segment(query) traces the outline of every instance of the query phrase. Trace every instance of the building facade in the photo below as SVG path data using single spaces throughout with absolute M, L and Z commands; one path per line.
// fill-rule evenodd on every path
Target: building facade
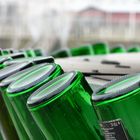
M 122 11 L 108 11 L 91 7 L 86 9 L 85 9 L 77 13 L 75 17 L 75 20 L 73 20 L 73 25 L 71 29 L 71 34 L 69 42 L 71 45 L 71 42 L 75 42 L 79 43 L 74 45 L 77 45 L 85 43 L 100 41 L 104 41 L 118 43 L 124 43 L 128 44 L 132 42 L 133 43 L 140 43 L 140 12 L 138 13 L 130 12 L 126 11 L 120 12 Z

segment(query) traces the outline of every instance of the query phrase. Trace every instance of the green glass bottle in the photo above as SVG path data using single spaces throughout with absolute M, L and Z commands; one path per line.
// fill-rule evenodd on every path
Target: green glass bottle
M 2 93 L 0 93 L 0 124 L 1 128 L 0 131 L 4 139 L 9 140 L 14 139 L 18 139 L 17 133 L 15 129 L 14 125 L 11 119 L 7 109 L 4 101 L 2 97 Z M 12 74 L 16 73 L 18 71 L 26 68 L 30 66 L 30 63 L 26 62 L 18 64 L 17 64 L 6 67 L 0 70 L 0 81 L 9 76 Z
M 6 90 L 9 84 L 13 82 L 14 81 L 15 81 L 23 76 L 24 76 L 29 73 L 46 65 L 47 64 L 40 64 L 33 66 L 31 65 L 34 65 L 26 62 L 25 61 L 25 66 L 24 64 L 21 70 L 16 68 L 17 64 L 15 65 L 13 67 L 12 65 L 5 68 L 3 71 L 6 71 L 5 78 L 4 76 L 5 79 L 0 82 L 0 86 L 1 96 L 3 97 L 1 97 L 4 101 L 3 106 L 7 106 L 5 108 L 7 109 L 9 114 L 5 115 L 7 116 L 9 115 L 11 119 L 11 120 L 13 123 L 20 140 L 25 140 L 29 139 L 29 138 L 22 124 L 17 116 L 17 115 L 14 110 L 8 97 L 7 98 Z M 8 74 L 10 73 L 9 69 L 10 67 L 10 71 L 12 68 L 14 72 L 14 69 L 16 73 L 11 75 L 12 74 Z M 19 64 L 17 65 L 21 65 L 22 66 L 21 64 Z M 12 76 L 9 76 L 10 75 Z
M 8 49 L 3 49 L 2 51 L 2 55 L 6 55 L 11 54 L 11 51 Z
M 130 53 L 136 52 L 140 52 L 140 46 L 134 46 L 130 48 L 126 51 Z
M 52 56 L 55 58 L 62 58 L 71 56 L 71 54 L 69 50 L 70 49 L 63 49 L 56 51 L 50 54 Z
M 129 75 L 122 77 L 121 78 L 111 82 L 94 92 L 93 97 L 92 95 L 93 105 L 96 109 L 97 113 L 105 138 L 105 139 L 126 140 L 139 140 L 140 138 L 140 134 L 139 132 L 140 128 L 140 124 L 139 120 L 140 116 L 139 106 L 140 100 L 140 85 L 139 87 L 140 79 L 140 75 L 138 72 L 137 74 Z
M 100 43 L 92 44 L 92 49 L 95 55 L 98 55 L 109 54 L 110 52 L 108 44 L 104 43 L 100 42 L 102 43 L 98 42 Z
M 83 46 L 72 48 L 70 50 L 72 56 L 79 56 L 88 55 L 92 54 L 92 50 L 90 45 L 85 45 Z
M 101 140 L 101 137 L 96 115 L 93 107 L 92 106 L 90 99 L 92 92 L 91 88 L 90 87 L 84 77 L 82 73 L 78 72 L 70 72 L 62 75 L 52 80 L 38 89 L 29 97 L 27 101 L 27 105 L 34 119 L 48 140 L 76 140 L 80 139 L 85 140 L 90 140 L 92 139 L 97 140 Z
M 25 54 L 26 53 L 28 57 L 36 57 L 36 55 L 33 49 L 27 49 L 29 50 L 25 50 Z
M 40 49 L 34 49 L 35 55 L 38 56 L 44 56 L 43 51 Z
M 53 64 L 46 64 L 45 66 L 40 68 L 41 69 L 37 69 L 23 77 L 14 82 L 10 84 L 7 90 L 7 94 L 17 115 L 19 118 L 26 131 L 29 136 L 30 139 L 34 140 L 45 139 L 44 136 L 34 121 L 27 107 L 26 108 L 26 103 L 28 98 L 32 93 L 34 91 L 42 85 L 52 79 L 63 73 L 63 71 L 59 65 Z
M 112 48 L 110 52 L 113 53 L 126 53 L 126 50 L 124 46 L 122 45 L 117 45 L 119 46 L 114 46 L 116 47 Z

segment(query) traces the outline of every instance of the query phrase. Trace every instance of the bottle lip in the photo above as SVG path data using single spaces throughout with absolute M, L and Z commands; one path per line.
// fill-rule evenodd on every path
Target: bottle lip
M 10 65 L 16 63 L 27 62 L 31 62 L 35 64 L 48 63 L 54 63 L 54 58 L 51 56 L 47 57 L 40 56 L 36 57 L 24 58 L 23 58 L 15 60 L 7 61 L 3 63 L 6 65 Z
M 20 52 L 16 53 L 15 53 L 7 55 L 8 56 L 14 59 L 23 58 L 25 57 L 25 54 L 21 52 L 19 53 Z M 6 58 L 6 55 L 5 56 Z
M 30 66 L 32 64 L 28 62 L 23 62 L 25 63 L 14 64 L 6 67 L 0 70 L 0 80 L 2 80 L 7 77 L 11 75 L 11 74 L 15 74 L 14 73 L 26 68 Z
M 25 57 L 24 53 L 13 53 L 15 54 L 10 54 L 2 56 L 0 56 L 0 64 L 4 63 L 6 61 L 14 59 L 24 58 Z
M 10 56 L 6 57 L 1 56 L 0 60 L 0 64 L 1 64 L 6 61 L 13 59 L 9 57 Z
M 122 76 L 122 77 L 112 81 L 94 91 L 92 95 L 92 101 L 95 102 L 100 102 L 108 100 L 112 100 L 113 101 L 112 99 L 116 98 L 117 101 L 117 97 L 121 97 L 120 96 L 123 98 L 125 96 L 122 96 L 132 92 L 133 91 L 134 91 L 139 88 L 140 88 L 140 78 L 137 79 L 133 82 L 130 81 L 134 79 L 138 77 L 136 76 L 140 76 L 140 74 L 138 73 L 136 74 L 134 74 Z M 124 83 L 124 87 L 122 86 L 121 88 L 121 84 L 123 85 Z M 120 88 L 117 88 L 117 86 L 119 86 L 120 84 Z M 116 87 L 116 91 L 115 89 Z
M 20 95 L 20 92 L 25 92 L 23 91 L 29 90 L 33 87 L 36 86 L 46 80 L 47 81 L 50 76 L 59 70 L 60 72 L 61 68 L 60 70 L 61 67 L 60 66 L 55 64 L 55 63 L 51 64 L 47 64 L 44 66 L 40 68 L 35 70 L 31 73 L 29 73 L 25 76 L 16 81 L 12 82 L 8 87 L 7 90 L 8 94 L 13 95 L 19 93 Z
M 33 63 L 37 64 L 44 63 L 44 62 L 47 63 L 54 63 L 54 57 L 50 56 L 46 57 L 41 57 L 41 55 L 39 60 L 39 57 L 35 57 L 37 58 L 33 60 Z
M 11 84 L 9 83 L 15 82 L 13 81 L 17 80 L 24 75 L 33 71 L 37 69 L 38 68 L 40 68 L 46 65 L 46 63 L 42 63 L 44 64 L 40 64 L 32 65 L 29 67 L 17 72 L 18 73 L 13 74 L 10 76 L 9 76 L 0 82 L 0 87 L 5 87 L 9 85 Z
M 28 107 L 31 108 L 37 108 L 35 107 L 39 106 L 43 104 L 47 104 L 45 103 L 48 102 L 52 99 L 53 100 L 56 96 L 56 98 L 59 97 L 60 93 L 65 93 L 66 90 L 72 87 L 73 83 L 78 77 L 78 72 L 72 71 L 73 72 L 68 72 L 61 75 L 50 81 L 41 87 L 32 94 L 31 95 L 28 99 L 27 102 Z

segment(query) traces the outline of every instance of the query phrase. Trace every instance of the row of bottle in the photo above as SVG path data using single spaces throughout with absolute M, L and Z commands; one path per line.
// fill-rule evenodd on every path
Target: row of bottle
M 135 140 L 139 140 L 140 136 L 139 132 L 140 128 L 139 120 L 140 116 L 139 105 L 140 91 L 139 93 L 140 73 L 122 77 L 121 78 L 111 82 L 104 86 L 96 90 L 92 90 L 82 73 L 75 71 L 65 73 L 59 65 L 54 63 L 54 59 L 51 57 L 39 57 L 29 58 L 23 53 L 15 53 L 10 55 L 0 56 L 0 63 L 1 65 L 0 70 L 0 125 L 1 139 L 8 140 L 14 140 L 18 139 L 23 140 L 69 140 L 73 139 L 92 140 L 90 139 L 101 140 L 105 139 L 108 140 L 125 140 L 130 139 Z
M 64 73 L 62 67 L 54 63 L 53 57 L 40 57 L 32 58 L 22 57 L 17 57 L 13 60 L 12 55 L 6 55 L 4 58 L 10 57 L 11 59 L 6 60 L 2 62 L 2 66 L 0 72 L 0 93 L 1 99 L 0 120 L 1 126 L 0 130 L 2 138 L 8 140 L 13 140 L 17 139 L 24 140 L 44 140 L 71 139 L 75 139 L 79 138 L 87 140 L 92 138 L 99 140 L 101 136 L 95 113 L 91 104 L 90 99 L 92 91 L 85 78 L 83 74 L 79 72 L 74 71 L 72 72 Z M 0 61 L 3 58 L 3 57 L 0 57 Z M 15 57 L 18 54 L 14 54 Z
M 103 43 L 98 43 L 90 45 L 84 45 L 82 46 L 69 49 L 68 48 L 66 49 L 61 49 L 50 54 L 51 55 L 56 58 L 72 57 L 76 56 L 91 55 L 89 56 L 100 55 L 110 54 L 119 53 L 127 53 L 140 52 L 140 46 L 136 45 L 132 47 L 131 47 L 128 49 L 125 48 L 125 46 L 121 45 L 114 46 L 113 48 L 110 48 L 108 44 L 101 42 Z
M 51 57 L 43 57 L 42 54 L 43 56 L 42 50 L 38 49 L 31 49 L 19 51 L 11 49 L 0 49 L 0 70 L 1 68 L 0 77 L 0 81 L 1 81 L 7 77 L 14 74 L 15 73 L 21 70 L 29 67 L 33 65 L 48 62 L 46 63 L 53 62 L 54 62 L 54 59 Z M 15 126 L 14 126 L 12 121 L 8 121 L 12 119 L 11 118 L 8 111 L 7 107 L 5 106 L 4 97 L 2 99 L 1 97 L 0 116 L 1 122 L 0 120 L 1 129 L 0 127 L 1 136 L 0 138 L 3 139 L 14 139 L 18 137 L 17 133 L 15 130 Z M 13 136 L 15 137 L 10 137 Z M 1 96 L 2 97 L 2 93 Z

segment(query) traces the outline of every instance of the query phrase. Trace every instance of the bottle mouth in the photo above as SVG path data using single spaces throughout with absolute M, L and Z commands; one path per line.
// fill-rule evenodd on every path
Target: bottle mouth
M 32 63 L 25 62 L 24 63 L 14 64 L 6 67 L 0 70 L 0 80 L 2 80 L 7 77 L 23 69 L 28 68 L 31 64 Z
M 23 58 L 25 57 L 25 54 L 23 53 L 15 53 L 13 54 L 9 54 L 10 57 L 14 59 Z M 6 57 L 6 56 L 5 55 L 5 57 Z
M 70 72 L 63 74 L 52 80 L 46 84 L 41 87 L 37 90 L 28 98 L 27 103 L 28 107 L 30 108 L 35 107 L 35 109 L 38 105 L 45 104 L 52 99 L 52 100 L 56 99 L 61 95 L 64 93 L 73 86 L 74 81 L 78 78 L 78 73 L 76 72 Z
M 54 63 L 54 58 L 51 56 L 47 57 L 39 56 L 38 57 L 34 57 L 26 58 L 17 59 L 9 61 L 4 62 L 5 65 L 9 65 L 17 63 L 26 62 L 30 62 L 34 64 L 48 63 Z
M 16 53 L 12 54 L 8 54 L 3 56 L 0 56 L 0 64 L 5 63 L 3 62 L 8 61 L 14 59 L 24 58 L 25 57 L 24 53 Z
M 92 96 L 92 100 L 95 102 L 98 102 L 112 99 L 118 97 L 125 95 L 140 88 L 140 74 L 132 74 L 134 75 L 129 75 L 123 76 L 120 78 L 116 80 L 112 81 L 104 86 L 100 88 L 95 91 L 94 92 Z
M 60 66 L 53 63 L 54 64 L 47 64 L 44 66 L 33 71 L 34 72 L 29 73 L 25 76 L 10 84 L 7 90 L 8 94 L 12 96 L 12 95 L 19 94 L 21 92 L 25 92 L 27 90 L 31 91 L 31 90 L 35 85 L 35 87 L 39 85 L 45 81 L 46 81 L 55 74 L 59 72 L 59 74 L 61 70 L 62 71 Z
M 26 76 L 26 74 L 30 74 L 29 73 L 34 71 L 35 70 L 40 68 L 46 65 L 46 63 L 42 63 L 44 64 L 38 64 L 33 66 L 33 65 L 30 67 L 24 69 L 15 73 L 16 74 L 11 74 L 13 75 L 9 76 L 0 82 L 0 87 L 5 87 L 9 85 L 13 82 L 24 76 Z

